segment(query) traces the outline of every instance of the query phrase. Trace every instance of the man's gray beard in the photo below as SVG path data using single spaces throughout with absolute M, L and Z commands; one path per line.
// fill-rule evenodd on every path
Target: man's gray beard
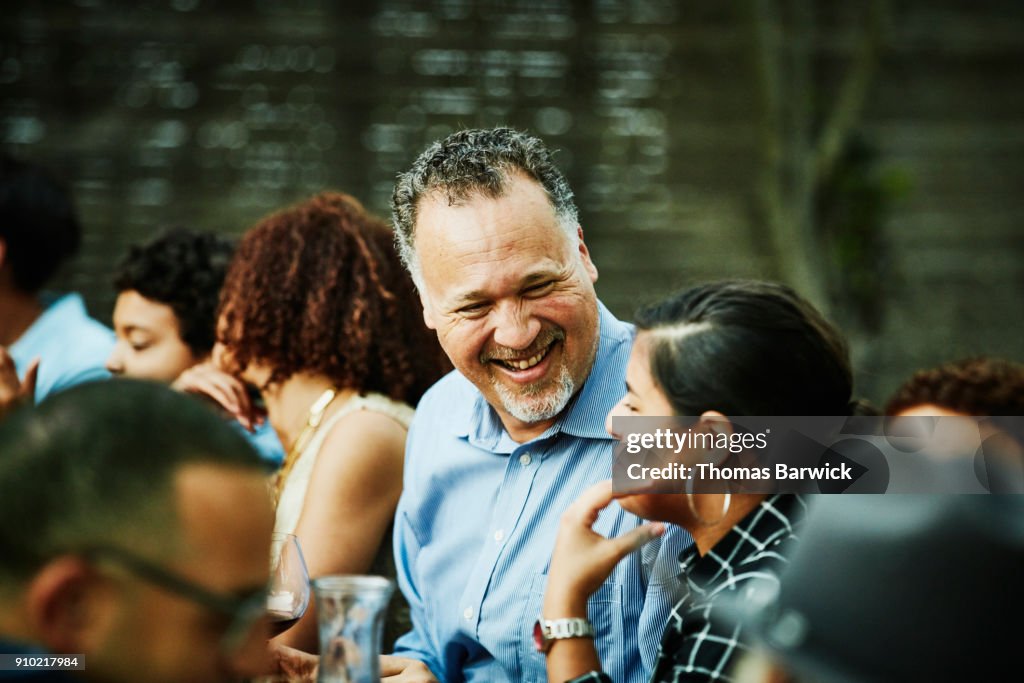
M 576 392 L 575 384 L 566 365 L 562 364 L 554 383 L 554 387 L 546 388 L 542 394 L 531 395 L 529 386 L 523 393 L 515 392 L 496 380 L 492 380 L 492 384 L 505 411 L 519 421 L 530 424 L 554 418 L 563 411 Z

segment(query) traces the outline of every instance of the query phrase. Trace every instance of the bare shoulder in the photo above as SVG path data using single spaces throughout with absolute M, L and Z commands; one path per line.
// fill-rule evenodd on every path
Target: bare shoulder
M 375 468 L 401 468 L 402 464 L 407 433 L 406 428 L 392 417 L 371 410 L 361 409 L 347 414 L 335 423 L 325 438 L 318 457 L 318 466 L 322 464 L 332 469 L 339 468 L 348 470 L 371 466 Z
M 364 445 L 378 443 L 384 446 L 391 445 L 396 441 L 404 446 L 407 430 L 402 424 L 392 417 L 370 409 L 360 409 L 353 411 L 339 419 L 325 437 L 325 446 L 331 442 L 340 443 L 360 443 Z

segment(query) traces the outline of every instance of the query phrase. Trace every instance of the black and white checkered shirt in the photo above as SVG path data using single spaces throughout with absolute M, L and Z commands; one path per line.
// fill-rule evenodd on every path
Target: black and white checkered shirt
M 805 516 L 807 504 L 799 495 L 774 495 L 761 502 L 703 557 L 698 556 L 696 546 L 691 546 L 680 555 L 682 576 L 688 590 L 673 609 L 663 635 L 655 668 L 651 679 L 652 683 L 688 683 L 732 680 L 730 670 L 738 654 L 746 648 L 741 627 L 723 626 L 722 619 L 713 618 L 717 597 L 763 585 L 758 581 L 778 585 L 778 574 L 785 565 L 799 526 Z M 612 683 L 604 672 L 592 672 L 574 679 L 570 683 Z

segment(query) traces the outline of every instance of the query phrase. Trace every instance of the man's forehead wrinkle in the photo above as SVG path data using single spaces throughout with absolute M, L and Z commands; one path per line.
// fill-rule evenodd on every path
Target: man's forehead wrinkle
M 561 276 L 565 270 L 561 265 L 546 259 L 537 263 L 533 267 L 508 274 L 504 277 L 495 275 L 496 270 L 486 269 L 478 282 L 466 282 L 466 287 L 454 294 L 453 300 L 460 301 L 475 300 L 488 297 L 492 291 L 513 290 L 547 278 Z M 505 257 L 499 256 L 494 258 L 473 262 L 479 265 L 501 262 Z
M 549 231 L 561 240 L 563 232 L 555 225 L 548 226 L 540 222 L 518 220 L 509 223 L 506 209 L 499 210 L 497 206 L 483 206 L 478 208 L 478 215 L 489 218 L 500 224 L 495 228 L 484 229 L 481 225 L 477 231 L 461 230 L 458 239 L 458 245 L 463 248 L 479 245 L 483 248 L 479 251 L 498 251 L 512 254 L 519 253 L 524 242 L 547 238 L 546 232 Z M 436 218 L 435 229 L 442 240 L 455 239 L 449 235 L 449 228 L 443 216 Z M 461 209 L 469 204 L 464 203 L 454 208 Z
M 537 227 L 530 225 L 518 225 L 504 230 L 500 236 L 484 232 L 459 237 L 458 249 L 444 249 L 445 253 L 454 259 L 456 265 L 495 264 L 522 257 L 522 244 L 537 239 Z M 525 278 L 532 273 L 559 271 L 566 270 L 567 266 L 561 253 L 555 254 L 550 253 L 532 259 L 516 270 L 517 278 Z

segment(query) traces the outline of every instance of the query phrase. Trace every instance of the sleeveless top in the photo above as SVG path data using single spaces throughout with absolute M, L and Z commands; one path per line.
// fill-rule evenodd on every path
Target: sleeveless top
M 408 430 L 414 411 L 410 406 L 376 393 L 369 393 L 365 395 L 355 395 L 348 399 L 338 411 L 324 422 L 320 426 L 301 454 L 290 472 L 282 490 L 276 513 L 275 532 L 294 533 L 301 513 L 312 473 L 320 450 L 327 435 L 342 418 L 358 410 L 367 410 L 388 416 Z
M 326 436 L 343 417 L 358 410 L 367 410 L 388 416 L 408 430 L 415 410 L 407 405 L 380 394 L 370 392 L 366 395 L 354 395 L 333 415 L 323 422 L 301 454 L 285 482 L 278 505 L 276 515 L 275 532 L 294 533 L 300 516 L 316 460 Z M 395 589 L 386 618 L 382 644 L 382 652 L 389 653 L 398 637 L 412 629 L 408 605 L 400 592 Z M 374 560 L 367 574 L 383 576 L 395 581 L 396 571 L 391 545 L 393 524 L 388 527 Z

